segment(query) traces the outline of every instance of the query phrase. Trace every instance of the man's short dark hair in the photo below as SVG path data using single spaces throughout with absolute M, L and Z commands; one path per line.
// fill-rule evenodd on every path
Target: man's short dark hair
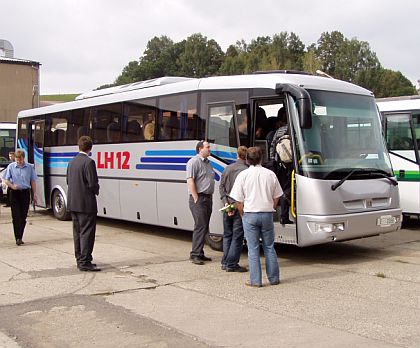
M 205 141 L 203 140 L 201 141 L 199 141 L 196 145 L 196 153 L 198 154 L 200 150 L 200 149 L 204 147 L 204 143 Z
M 93 146 L 93 142 L 91 138 L 88 136 L 81 136 L 78 141 L 79 150 L 87 153 L 87 152 L 91 150 Z
M 261 164 L 262 158 L 262 150 L 258 147 L 249 147 L 247 151 L 247 161 L 249 165 L 256 165 Z

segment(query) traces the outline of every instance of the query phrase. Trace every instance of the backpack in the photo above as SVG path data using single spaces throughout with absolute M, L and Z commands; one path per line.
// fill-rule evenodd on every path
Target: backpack
M 293 158 L 292 156 L 291 139 L 289 135 L 283 135 L 279 140 L 276 145 L 276 152 L 280 161 L 281 162 L 287 164 L 287 163 L 291 163 Z

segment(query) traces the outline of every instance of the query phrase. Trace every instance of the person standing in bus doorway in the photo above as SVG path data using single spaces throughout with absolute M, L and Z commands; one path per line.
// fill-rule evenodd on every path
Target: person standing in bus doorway
M 37 203 L 36 188 L 36 184 L 37 176 L 33 165 L 25 162 L 25 152 L 19 149 L 14 153 L 16 161 L 9 164 L 4 175 L 3 180 L 9 189 L 13 226 L 16 243 L 19 246 L 24 244 L 23 237 L 28 212 L 31 198 L 31 188 L 32 190 L 32 198 L 35 205 Z
M 7 194 L 6 198 L 6 202 L 4 206 L 6 207 L 10 207 L 11 205 L 11 196 L 10 192 L 11 190 L 8 186 L 7 189 L 6 194 Z M 11 163 L 15 162 L 15 153 L 14 151 L 10 151 L 9 154 L 9 159 Z
M 187 176 L 187 182 L 189 197 L 189 207 L 194 220 L 194 227 L 192 241 L 192 250 L 190 254 L 190 260 L 197 265 L 203 265 L 205 261 L 211 261 L 211 258 L 204 256 L 204 246 L 206 234 L 209 234 L 209 224 L 212 211 L 212 197 L 214 190 L 214 185 L 215 173 L 208 159 L 210 155 L 210 146 L 208 142 L 203 141 L 199 141 L 196 146 L 197 155 L 193 157 L 188 161 L 186 166 Z
M 250 276 L 250 281 L 245 284 L 254 287 L 262 287 L 262 276 L 260 260 L 260 238 L 262 241 L 262 245 L 266 261 L 266 271 L 268 280 L 271 285 L 276 285 L 280 283 L 279 268 L 276 252 L 274 246 L 275 234 L 274 236 L 273 213 L 277 205 L 279 198 L 282 194 L 282 190 L 275 174 L 270 170 L 261 166 L 262 158 L 262 150 L 258 147 L 250 147 L 247 152 L 247 161 L 250 167 L 238 174 L 229 196 L 236 200 L 236 204 L 241 214 L 244 228 L 245 237 L 247 241 Z
M 229 209 L 223 213 L 223 224 L 224 228 L 223 237 L 223 246 L 222 269 L 228 272 L 247 272 L 246 268 L 239 265 L 240 255 L 242 250 L 244 234 L 242 222 L 242 219 L 237 209 Z M 237 151 L 237 161 L 227 166 L 222 174 L 219 188 L 220 196 L 226 208 L 236 202 L 228 196 L 234 184 L 235 180 L 239 173 L 248 168 L 246 161 L 247 146 L 240 146 Z
M 68 199 L 68 208 L 71 213 L 73 225 L 73 234 L 75 254 L 78 269 L 81 271 L 88 271 L 93 272 L 102 270 L 92 263 L 92 254 L 95 240 L 97 213 L 97 204 L 96 197 L 99 193 L 99 185 L 95 161 L 88 156 L 93 146 L 92 139 L 88 136 L 83 136 L 78 139 L 79 153 L 70 162 L 67 169 Z

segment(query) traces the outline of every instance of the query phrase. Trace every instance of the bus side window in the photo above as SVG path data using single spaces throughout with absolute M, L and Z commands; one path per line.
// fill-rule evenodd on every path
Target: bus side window
M 109 143 L 116 143 L 120 142 L 120 125 L 116 122 L 111 122 L 107 127 L 107 139 Z
M 54 131 L 55 143 L 55 144 L 59 146 L 66 145 L 66 131 L 63 129 L 57 129 Z
M 124 141 L 132 142 L 133 141 L 140 141 L 144 139 L 143 137 L 143 133 L 140 124 L 136 121 L 138 120 L 129 120 L 127 124 L 127 128 L 125 133 L 124 134 Z
M 81 136 L 85 136 L 89 135 L 89 128 L 86 126 L 80 126 L 77 130 L 77 138 L 78 140 Z

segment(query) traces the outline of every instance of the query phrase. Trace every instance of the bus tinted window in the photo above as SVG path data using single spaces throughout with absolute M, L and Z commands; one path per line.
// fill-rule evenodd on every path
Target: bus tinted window
M 70 113 L 70 111 L 55 113 L 47 115 L 47 122 L 45 138 L 45 146 L 58 146 L 67 145 L 66 141 L 67 129 L 67 118 Z
M 141 101 L 128 102 L 124 104 L 124 124 L 122 136 L 124 142 L 151 141 L 155 139 L 156 109 L 154 106 L 154 100 L 143 100 Z
M 234 104 L 232 103 L 222 105 L 213 105 L 209 106 L 209 120 L 208 135 L 207 137 L 209 142 L 214 144 L 228 146 L 236 148 L 238 146 L 236 137 L 234 117 Z
M 82 109 L 76 109 L 71 112 L 68 116 L 67 135 L 67 145 L 76 145 L 80 137 L 84 135 L 89 135 L 89 120 L 90 108 L 84 108 Z
M 199 125 L 197 111 L 197 93 L 191 93 L 175 96 L 161 97 L 159 100 L 159 111 L 158 140 L 186 140 L 195 139 L 197 136 L 197 129 Z
M 92 138 L 94 143 L 110 143 L 119 142 L 121 137 L 121 119 L 122 103 L 112 104 L 104 105 L 92 108 L 92 119 L 91 132 Z

